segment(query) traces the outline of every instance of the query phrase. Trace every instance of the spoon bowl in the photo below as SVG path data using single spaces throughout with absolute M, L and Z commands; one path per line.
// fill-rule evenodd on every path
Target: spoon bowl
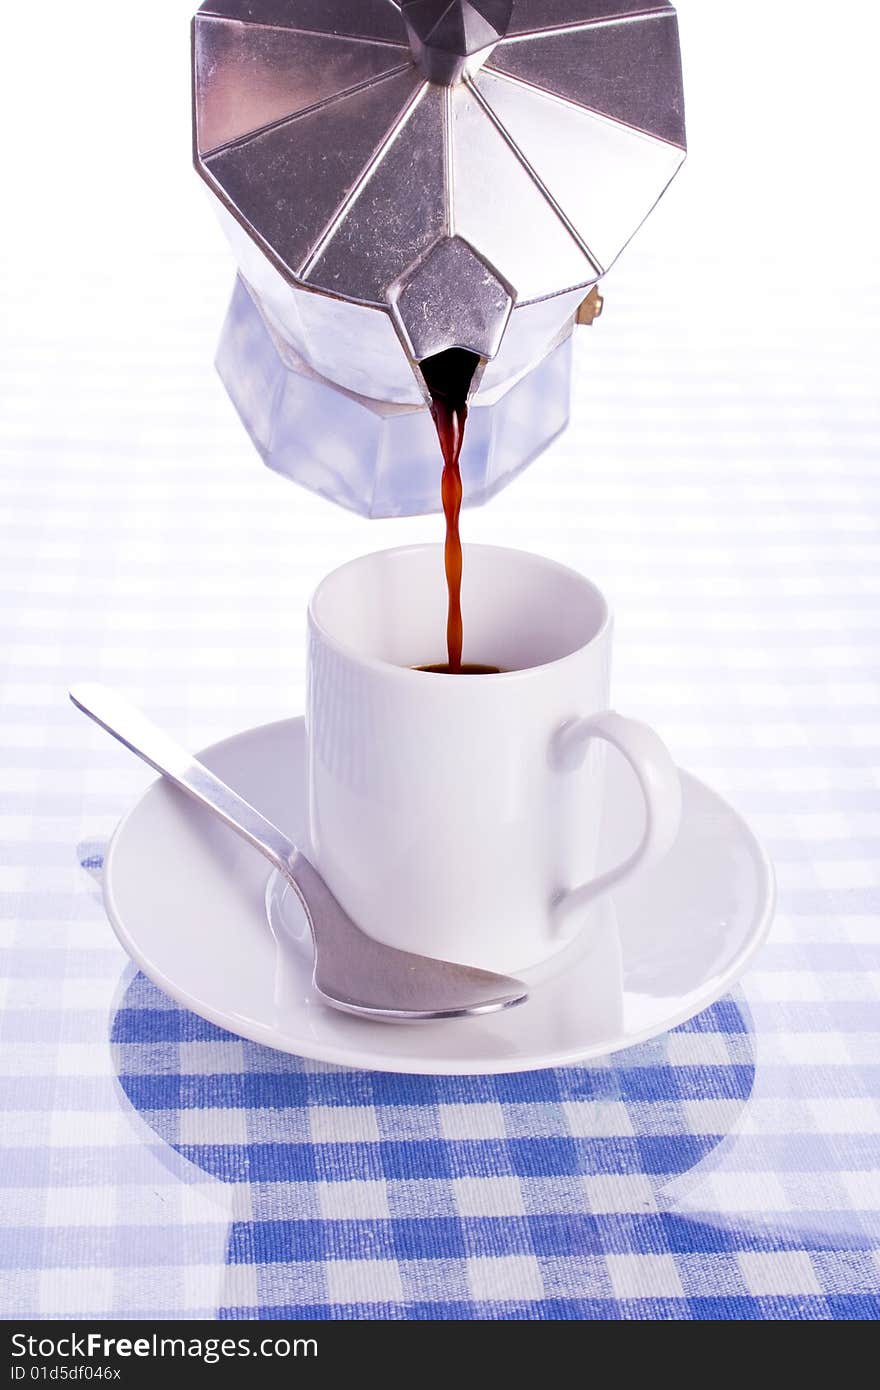
M 317 995 L 332 1008 L 375 1020 L 406 1021 L 457 1018 L 496 1012 L 524 1002 L 528 996 L 524 983 L 507 976 L 394 948 L 366 934 L 348 915 L 310 861 L 281 830 L 117 693 L 99 684 L 81 684 L 69 691 L 72 703 L 136 755 L 209 810 L 266 857 L 284 875 L 301 902 L 310 927 L 315 957 L 312 984 Z

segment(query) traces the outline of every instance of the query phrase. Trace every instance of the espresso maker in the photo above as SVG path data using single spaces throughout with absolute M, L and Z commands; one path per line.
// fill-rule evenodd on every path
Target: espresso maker
M 194 156 L 237 260 L 238 276 L 216 359 L 221 378 L 255 446 L 269 467 L 337 503 L 371 517 L 423 514 L 440 509 L 440 460 L 422 363 L 453 347 L 476 357 L 461 466 L 465 505 L 486 501 L 547 447 L 568 421 L 573 331 L 601 310 L 599 282 L 672 180 L 686 153 L 677 14 L 665 0 L 325 0 L 206 0 L 193 21 Z

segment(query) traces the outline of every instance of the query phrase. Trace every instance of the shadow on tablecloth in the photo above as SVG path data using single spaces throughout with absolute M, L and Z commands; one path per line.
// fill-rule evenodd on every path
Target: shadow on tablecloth
M 607 1255 L 669 1255 L 670 1243 L 707 1249 L 707 1234 L 663 1210 L 662 1189 L 717 1151 L 748 1100 L 754 1080 L 753 1036 L 744 1003 L 729 996 L 674 1032 L 589 1065 L 504 1075 L 432 1077 L 351 1070 L 301 1059 L 244 1041 L 176 1005 L 140 973 L 128 972 L 110 1032 L 114 1061 L 125 1098 L 166 1145 L 177 1175 L 181 1159 L 251 1198 L 230 1225 L 226 1264 L 255 1266 L 258 1308 L 221 1307 L 220 1317 L 631 1317 L 609 1281 Z

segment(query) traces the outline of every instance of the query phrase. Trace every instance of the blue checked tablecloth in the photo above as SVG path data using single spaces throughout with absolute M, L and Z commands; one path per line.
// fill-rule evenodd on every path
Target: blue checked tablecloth
M 141 77 L 111 62 L 75 82 L 65 55 L 82 39 L 68 6 L 48 5 L 58 32 L 45 81 L 63 95 L 81 160 L 31 184 L 35 215 L 15 228 L 0 273 L 0 527 L 0 1226 L 0 1316 L 232 1318 L 865 1318 L 880 1312 L 880 688 L 876 348 L 877 246 L 836 153 L 872 126 L 853 119 L 824 165 L 820 199 L 812 159 L 826 130 L 777 128 L 773 74 L 787 52 L 787 26 L 762 10 L 762 50 L 749 53 L 752 110 L 743 113 L 740 41 L 705 5 L 681 4 L 694 150 L 680 185 L 608 280 L 605 317 L 579 340 L 572 430 L 487 510 L 465 517 L 465 537 L 542 550 L 595 576 L 617 607 L 615 704 L 659 727 L 681 763 L 713 784 L 750 819 L 776 861 L 781 903 L 770 939 L 738 990 L 679 1030 L 601 1063 L 508 1077 L 435 1079 L 352 1072 L 286 1057 L 239 1040 L 178 1009 L 126 961 L 102 915 L 99 882 L 108 834 L 150 777 L 67 706 L 66 686 L 85 677 L 117 684 L 193 746 L 302 710 L 304 603 L 320 576 L 353 553 L 439 535 L 437 519 L 364 524 L 266 473 L 251 450 L 209 366 L 232 270 L 186 170 L 186 12 L 175 0 L 138 39 Z M 786 80 L 835 67 L 826 25 Z M 851 252 L 824 286 L 819 251 L 844 235 Z M 81 209 L 84 159 L 93 217 L 68 216 L 59 257 L 57 204 Z M 108 102 L 131 113 L 125 132 L 104 121 L 99 149 L 88 136 Z M 50 139 L 52 114 L 37 106 L 27 138 Z M 847 112 L 872 83 L 852 81 L 839 103 Z M 12 20 L 31 39 L 37 15 Z M 148 89 L 160 70 L 168 101 Z

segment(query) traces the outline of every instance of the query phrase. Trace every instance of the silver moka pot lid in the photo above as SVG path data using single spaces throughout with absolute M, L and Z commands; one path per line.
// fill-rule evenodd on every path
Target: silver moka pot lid
M 304 289 L 390 310 L 405 348 L 415 362 L 451 346 L 466 347 L 486 359 L 496 355 L 512 308 L 593 284 L 605 273 L 659 198 L 685 157 L 685 129 L 676 13 L 660 0 L 372 0 L 207 0 L 194 20 L 195 150 L 197 169 L 228 209 L 289 282 Z

